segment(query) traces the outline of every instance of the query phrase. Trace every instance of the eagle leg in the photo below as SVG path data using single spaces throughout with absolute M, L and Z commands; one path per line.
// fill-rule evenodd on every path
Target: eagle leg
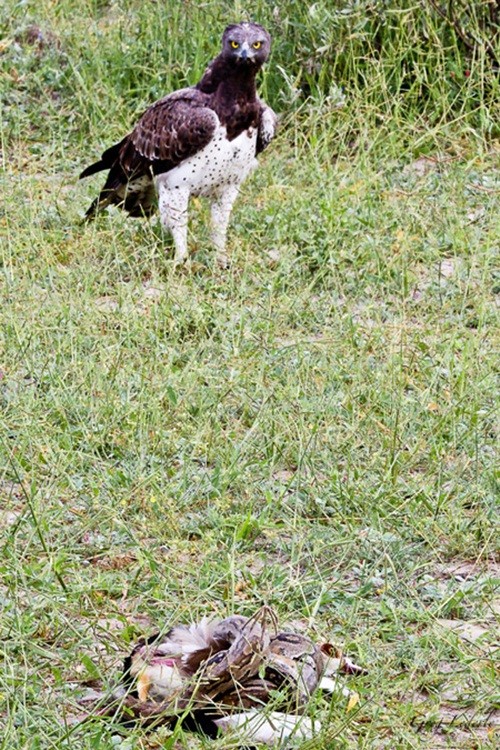
M 227 258 L 225 251 L 227 232 L 231 211 L 238 194 L 238 188 L 235 186 L 229 186 L 223 191 L 218 193 L 212 203 L 211 208 L 211 240 L 217 252 L 217 262 L 223 266 L 227 264 Z
M 182 263 L 188 258 L 187 237 L 189 190 L 182 188 L 173 189 L 166 186 L 160 176 L 158 180 L 159 208 L 162 226 L 171 231 L 175 246 L 175 259 L 176 263 Z

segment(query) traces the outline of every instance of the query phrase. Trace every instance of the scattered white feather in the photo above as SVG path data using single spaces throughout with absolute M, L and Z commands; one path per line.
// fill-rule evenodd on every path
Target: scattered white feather
M 330 676 L 337 673 L 340 669 L 341 663 L 341 659 L 334 657 L 326 657 L 324 654 L 324 662 L 323 675 Z
M 233 729 L 238 731 L 238 737 L 245 741 L 257 742 L 265 744 L 272 745 L 282 740 L 294 737 L 301 740 L 311 739 L 315 733 L 321 729 L 319 722 L 313 723 L 310 718 L 303 716 L 298 716 L 276 712 L 267 712 L 257 709 L 253 709 L 242 713 L 232 714 L 215 721 L 216 724 L 224 733 Z
M 213 633 L 219 621 L 204 617 L 198 622 L 192 623 L 188 626 L 177 626 L 172 630 L 167 639 L 157 646 L 155 646 L 155 650 L 159 653 L 166 655 L 187 657 L 198 650 L 207 648 L 211 645 L 213 638 Z
M 330 693 L 334 693 L 338 691 L 341 691 L 343 695 L 349 694 L 349 690 L 347 693 L 344 692 L 345 688 L 342 688 L 337 680 L 325 676 L 321 678 L 318 686 L 320 690 Z

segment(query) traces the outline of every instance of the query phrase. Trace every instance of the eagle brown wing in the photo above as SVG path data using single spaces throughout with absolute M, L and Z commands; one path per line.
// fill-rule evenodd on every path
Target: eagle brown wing
M 185 159 L 195 154 L 209 143 L 219 122 L 217 115 L 208 105 L 208 97 L 195 89 L 186 89 L 174 93 L 158 101 L 146 110 L 131 133 L 121 152 L 122 163 L 127 167 L 129 158 L 133 164 L 138 155 L 154 165 L 155 171 L 165 171 L 178 165 Z M 158 170 L 158 163 L 162 165 Z
M 101 208 L 111 204 L 119 205 L 133 216 L 148 215 L 154 210 L 154 194 L 153 175 L 168 171 L 206 146 L 210 141 L 219 123 L 217 115 L 208 105 L 207 95 L 195 89 L 183 89 L 156 102 L 145 111 L 130 134 L 119 143 L 106 150 L 99 161 L 89 166 L 81 173 L 80 179 L 107 168 L 109 172 L 100 194 L 87 211 L 86 217 L 90 218 Z

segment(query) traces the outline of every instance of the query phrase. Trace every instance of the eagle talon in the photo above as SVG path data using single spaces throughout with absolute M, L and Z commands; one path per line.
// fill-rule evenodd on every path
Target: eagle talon
M 216 263 L 219 268 L 223 270 L 226 270 L 230 265 L 230 260 L 229 256 L 225 253 L 218 253 L 216 256 Z

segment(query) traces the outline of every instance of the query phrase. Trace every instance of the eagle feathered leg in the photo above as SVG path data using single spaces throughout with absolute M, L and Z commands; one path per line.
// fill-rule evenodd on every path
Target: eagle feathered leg
M 173 189 L 167 188 L 161 176 L 157 178 L 159 198 L 159 207 L 162 226 L 171 232 L 175 246 L 175 262 L 180 263 L 185 261 L 188 255 L 187 238 L 189 190 L 182 188 Z
M 211 231 L 211 239 L 217 251 L 217 262 L 221 265 L 227 265 L 227 258 L 225 251 L 228 225 L 231 212 L 239 191 L 237 186 L 229 186 L 225 190 L 218 193 L 211 205 L 211 220 L 212 224 Z

